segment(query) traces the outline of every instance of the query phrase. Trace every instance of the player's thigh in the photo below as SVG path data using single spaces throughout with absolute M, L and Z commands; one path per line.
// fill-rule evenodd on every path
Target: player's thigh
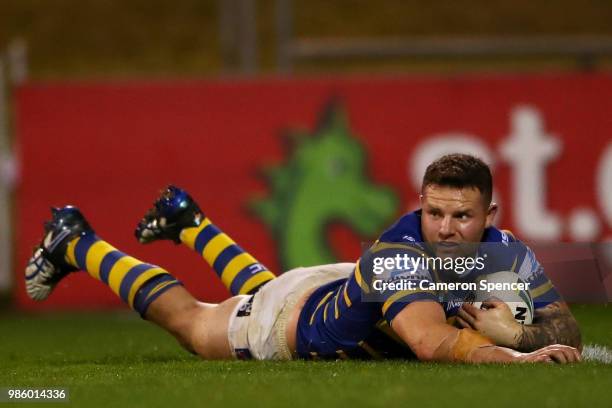
M 229 359 L 234 358 L 230 346 L 228 338 L 228 333 L 230 317 L 236 312 L 236 308 L 242 297 L 233 297 L 217 305 L 200 304 L 199 310 L 192 316 L 193 320 L 193 330 L 191 334 L 190 342 L 193 349 L 197 354 L 207 359 Z

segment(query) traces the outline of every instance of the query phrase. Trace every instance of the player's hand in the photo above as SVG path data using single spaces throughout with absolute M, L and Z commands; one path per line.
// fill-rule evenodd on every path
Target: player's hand
M 507 304 L 501 301 L 493 300 L 482 302 L 482 309 L 477 308 L 471 304 L 465 302 L 459 310 L 457 317 L 457 321 L 460 326 L 464 328 L 471 328 L 494 341 L 496 345 L 515 348 L 522 330 L 520 323 L 516 322 L 512 313 Z
M 530 353 L 522 353 L 517 358 L 517 362 L 530 363 L 546 362 L 551 363 L 555 362 L 561 364 L 581 362 L 582 358 L 580 351 L 574 347 L 556 344 L 554 345 L 547 346 Z

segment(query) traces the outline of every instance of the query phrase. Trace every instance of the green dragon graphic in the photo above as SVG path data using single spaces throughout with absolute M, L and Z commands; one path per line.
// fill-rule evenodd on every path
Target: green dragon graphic
M 344 223 L 363 237 L 371 238 L 380 231 L 396 212 L 398 200 L 394 192 L 388 187 L 374 186 L 365 173 L 366 153 L 361 144 L 351 136 L 345 113 L 337 103 L 331 102 L 325 109 L 314 134 L 291 132 L 287 135 L 295 144 L 287 162 L 282 166 L 272 166 L 262 169 L 271 189 L 271 196 L 266 198 L 254 198 L 249 205 L 270 228 L 279 246 L 281 265 L 285 270 L 299 266 L 305 266 L 335 262 L 335 257 L 326 238 L 326 228 L 332 222 Z

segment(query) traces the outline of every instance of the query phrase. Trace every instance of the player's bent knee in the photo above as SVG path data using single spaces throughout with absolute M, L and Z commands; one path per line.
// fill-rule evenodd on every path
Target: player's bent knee
M 195 354 L 198 354 L 193 345 L 193 334 L 197 329 L 198 324 L 201 319 L 201 308 L 198 302 L 194 302 L 191 304 L 185 304 L 181 307 L 176 309 L 171 313 L 167 314 L 163 319 L 156 319 L 156 323 L 160 325 L 176 338 L 179 344 L 188 351 Z
M 161 326 L 174 336 L 183 348 L 206 359 L 228 359 L 233 358 L 228 341 L 228 327 L 229 319 L 241 298 L 231 298 L 218 305 L 208 304 L 196 301 L 181 301 L 181 298 L 173 299 L 167 298 L 172 307 L 167 304 L 162 308 L 155 310 L 147 317 L 154 322 Z

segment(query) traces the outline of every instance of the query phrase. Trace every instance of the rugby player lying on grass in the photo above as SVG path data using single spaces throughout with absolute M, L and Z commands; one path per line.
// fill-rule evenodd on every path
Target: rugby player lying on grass
M 136 236 L 143 243 L 164 239 L 181 242 L 200 253 L 214 269 L 234 296 L 218 305 L 199 302 L 167 271 L 125 255 L 98 237 L 78 210 L 72 206 L 53 211 L 53 218 L 45 227 L 45 236 L 28 264 L 25 277 L 28 294 L 35 300 L 45 300 L 59 281 L 69 273 L 80 269 L 106 284 L 131 307 L 175 336 L 186 349 L 206 359 L 248 358 L 265 359 L 371 357 L 375 358 L 416 356 L 419 360 L 475 363 L 498 362 L 580 362 L 580 334 L 575 321 L 528 248 L 518 242 L 510 256 L 501 256 L 491 267 L 496 271 L 514 268 L 527 280 L 534 283 L 532 297 L 538 307 L 533 325 L 521 326 L 504 303 L 492 304 L 490 310 L 481 310 L 465 305 L 461 308 L 447 304 L 428 291 L 397 292 L 374 303 L 362 300 L 362 291 L 370 290 L 365 281 L 372 251 L 367 251 L 356 264 L 345 263 L 293 269 L 277 278 L 211 223 L 185 191 L 169 186 L 136 228 Z M 478 242 L 515 242 L 514 238 L 491 225 L 497 209 L 491 202 L 492 183 L 489 169 L 481 160 L 465 155 L 449 155 L 428 166 L 422 188 L 422 210 L 407 214 L 381 236 L 378 243 L 408 243 L 399 249 L 413 253 L 412 243 L 426 242 L 440 257 L 455 251 L 458 244 Z M 461 328 L 448 324 L 447 319 L 453 317 Z

